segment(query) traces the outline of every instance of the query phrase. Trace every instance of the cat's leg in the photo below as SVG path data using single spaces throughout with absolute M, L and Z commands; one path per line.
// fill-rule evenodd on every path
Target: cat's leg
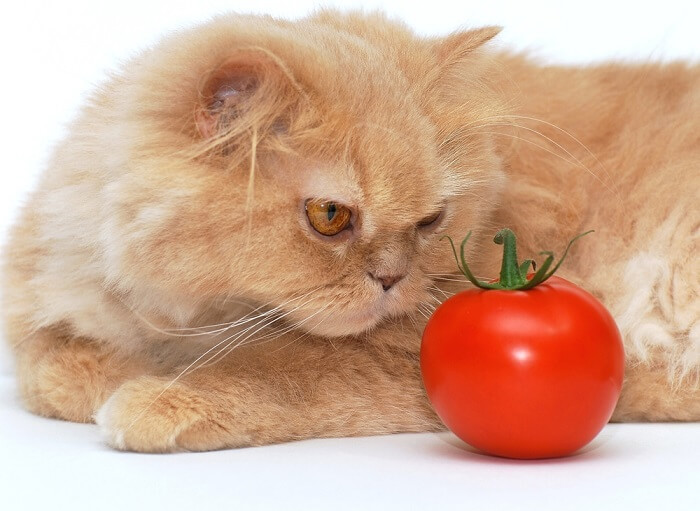
M 26 336 L 14 346 L 17 380 L 21 397 L 26 407 L 35 414 L 78 422 L 93 422 L 94 414 L 119 384 L 140 374 L 144 370 L 137 362 L 121 355 L 101 343 L 71 336 L 59 328 L 45 328 Z
M 97 420 L 110 444 L 119 449 L 152 452 L 191 450 L 195 451 L 276 443 L 314 437 L 339 437 L 441 429 L 441 423 L 430 407 L 421 384 L 417 354 L 398 349 L 374 348 L 357 339 L 305 339 L 294 344 L 294 337 L 287 337 L 278 343 L 240 349 L 236 356 L 196 370 L 177 378 L 141 377 L 125 383 L 110 398 L 97 414 Z

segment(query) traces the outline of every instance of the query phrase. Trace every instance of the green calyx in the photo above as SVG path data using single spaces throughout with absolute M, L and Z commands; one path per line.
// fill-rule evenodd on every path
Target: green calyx
M 465 259 L 465 246 L 473 232 L 470 231 L 460 244 L 459 258 L 452 238 L 446 235 L 440 239 L 447 238 L 450 242 L 455 259 L 460 270 L 468 280 L 476 286 L 483 289 L 518 290 L 525 290 L 530 289 L 542 283 L 551 277 L 558 269 L 566 257 L 571 246 L 578 239 L 594 231 L 590 230 L 576 236 L 569 242 L 560 260 L 551 268 L 554 261 L 554 254 L 550 251 L 544 251 L 539 254 L 547 256 L 531 279 L 526 278 L 531 265 L 536 271 L 536 262 L 529 258 L 518 265 L 516 246 L 516 238 L 514 232 L 507 228 L 503 228 L 494 237 L 495 244 L 503 245 L 503 256 L 499 282 L 490 283 L 478 280 L 472 273 Z

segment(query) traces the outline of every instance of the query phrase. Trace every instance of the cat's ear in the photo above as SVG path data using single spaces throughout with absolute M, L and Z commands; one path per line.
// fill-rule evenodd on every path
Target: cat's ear
M 253 127 L 261 131 L 273 124 L 276 119 L 299 95 L 299 86 L 280 60 L 272 54 L 261 48 L 249 48 L 235 52 L 203 78 L 199 90 L 199 101 L 195 113 L 195 122 L 198 133 L 204 138 L 211 138 L 224 133 L 243 132 Z
M 440 69 L 444 71 L 462 63 L 467 62 L 472 58 L 476 50 L 499 34 L 502 30 L 502 27 L 494 26 L 487 26 L 477 29 L 454 33 L 447 37 L 441 39 L 434 44 L 434 51 L 438 59 Z

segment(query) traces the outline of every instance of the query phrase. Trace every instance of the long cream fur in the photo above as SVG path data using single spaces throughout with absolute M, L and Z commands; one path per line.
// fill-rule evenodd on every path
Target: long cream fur
M 603 65 L 584 68 L 541 66 L 524 56 L 495 53 L 486 44 L 499 30 L 491 27 L 433 39 L 418 38 L 408 28 L 381 15 L 323 11 L 296 23 L 265 17 L 229 15 L 172 36 L 133 59 L 93 94 L 57 150 L 13 231 L 5 256 L 3 317 L 16 362 L 18 383 L 27 408 L 41 415 L 98 424 L 113 447 L 141 451 L 205 450 L 317 437 L 434 430 L 442 427 L 424 396 L 417 363 L 421 332 L 427 316 L 441 300 L 467 286 L 456 277 L 450 248 L 438 237 L 475 231 L 470 256 L 479 275 L 495 275 L 498 256 L 488 238 L 500 227 L 509 226 L 517 232 L 525 255 L 560 248 L 574 234 L 593 227 L 598 232 L 578 245 L 562 274 L 596 294 L 614 314 L 623 333 L 627 356 L 626 381 L 613 420 L 700 420 L 700 264 L 698 254 L 700 166 L 700 67 L 686 64 Z M 329 240 L 317 235 L 306 221 L 302 203 L 309 198 L 332 199 L 353 208 L 354 228 Z M 401 276 L 401 280 L 386 292 L 371 275 Z M 442 210 L 439 220 L 425 228 L 417 224 Z

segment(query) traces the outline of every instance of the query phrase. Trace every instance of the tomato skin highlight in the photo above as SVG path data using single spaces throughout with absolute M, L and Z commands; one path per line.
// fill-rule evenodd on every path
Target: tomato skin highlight
M 624 351 L 620 333 L 611 315 L 594 296 L 564 279 L 554 276 L 546 282 L 526 291 L 470 289 L 449 298 L 433 314 L 424 331 L 420 356 L 421 370 L 427 394 L 435 410 L 446 426 L 467 443 L 487 453 L 504 457 L 527 459 L 567 456 L 588 444 L 610 419 L 621 391 L 624 371 Z

